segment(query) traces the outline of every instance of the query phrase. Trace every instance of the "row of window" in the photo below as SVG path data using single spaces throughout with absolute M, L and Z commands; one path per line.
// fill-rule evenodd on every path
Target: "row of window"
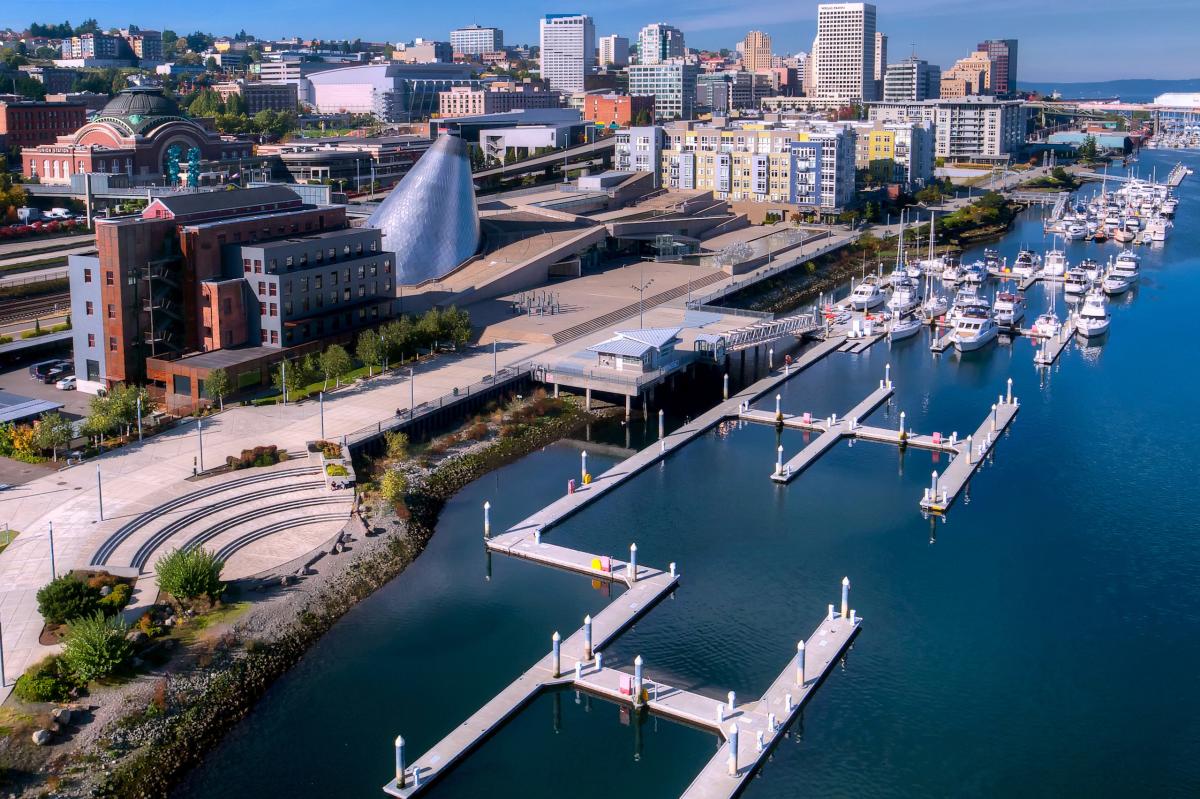
M 116 352 L 118 348 L 116 336 L 110 336 L 108 339 L 108 348 L 110 352 Z M 87 333 L 87 343 L 88 347 L 93 348 L 96 346 L 96 336 L 92 333 Z M 89 375 L 89 379 L 91 379 L 91 375 Z
M 327 259 L 331 262 L 337 261 L 337 248 L 330 247 L 326 250 L 322 249 L 316 250 L 313 257 L 314 263 L 322 263 Z M 361 257 L 365 252 L 363 243 L 359 242 L 352 246 L 348 244 L 342 247 L 342 258 Z M 306 266 L 309 261 L 309 253 L 302 253 L 298 256 L 286 256 L 283 263 L 287 269 L 296 266 Z M 258 259 L 243 258 L 244 273 L 262 273 L 262 261 Z M 272 258 L 269 262 L 269 269 L 273 272 L 278 269 L 278 259 Z M 376 252 L 378 248 L 378 243 L 372 240 L 367 251 Z

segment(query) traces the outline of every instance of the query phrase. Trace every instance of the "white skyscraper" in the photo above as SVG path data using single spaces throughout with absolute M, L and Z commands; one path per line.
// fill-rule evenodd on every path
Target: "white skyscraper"
M 566 92 L 581 92 L 585 90 L 585 76 L 592 73 L 596 64 L 596 39 L 593 21 L 590 16 L 574 14 L 547 14 L 540 22 L 540 48 L 541 77 L 551 89 Z
M 664 23 L 652 23 L 641 30 L 639 36 L 638 61 L 642 64 L 657 64 L 672 59 L 685 57 L 686 53 L 683 34 L 679 29 Z
M 818 5 L 818 31 L 812 55 L 814 67 L 815 96 L 849 103 L 875 100 L 876 6 L 868 3 L 834 3 Z
M 608 36 L 601 37 L 599 41 L 599 67 L 606 67 L 611 66 L 622 67 L 629 66 L 629 42 L 628 38 L 613 34 Z
M 450 42 L 455 52 L 467 55 L 477 55 L 487 52 L 495 52 L 503 49 L 503 30 L 493 27 L 482 27 L 478 25 L 471 25 L 453 30 L 450 34 Z

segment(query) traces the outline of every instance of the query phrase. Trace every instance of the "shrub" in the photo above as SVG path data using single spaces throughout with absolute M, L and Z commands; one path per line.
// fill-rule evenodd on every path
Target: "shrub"
M 239 456 L 228 456 L 226 460 L 227 466 L 235 470 L 256 467 L 270 466 L 280 462 L 283 458 L 274 444 L 267 446 L 259 446 L 252 449 L 244 449 Z
M 99 600 L 99 607 L 103 610 L 106 615 L 112 615 L 117 613 L 128 604 L 132 594 L 132 588 L 126 583 L 117 583 L 111 587 L 110 593 Z
M 338 464 L 328 464 L 326 467 L 326 474 L 332 477 L 336 477 L 347 476 L 349 473 L 345 466 Z
M 20 700 L 27 702 L 61 702 L 67 700 L 75 684 L 69 670 L 58 655 L 51 655 L 31 666 L 15 683 L 14 692 Z
M 55 579 L 37 592 L 37 599 L 39 611 L 47 623 L 54 625 L 61 624 L 72 619 L 89 616 L 98 609 L 100 594 L 100 587 L 92 587 L 72 575 L 65 575 Z
M 93 588 L 100 589 L 106 586 L 115 586 L 119 582 L 116 576 L 105 572 L 101 572 L 87 577 L 87 585 Z
M 156 621 L 152 611 L 148 610 L 139 617 L 136 624 L 136 628 L 151 638 L 157 637 L 163 633 L 163 629 Z
M 401 472 L 393 469 L 386 471 L 381 480 L 381 493 L 389 502 L 396 503 L 401 501 L 404 497 L 407 490 L 407 480 Z
M 316 447 L 321 451 L 324 456 L 329 459 L 337 459 L 342 457 L 342 453 L 340 444 L 333 442 L 323 440 L 315 442 Z
M 385 434 L 386 447 L 387 457 L 393 459 L 404 459 L 408 456 L 409 439 L 408 435 L 402 432 L 394 431 Z
M 212 551 L 202 548 L 187 550 L 174 550 L 160 557 L 156 563 L 156 570 L 159 588 L 178 600 L 190 600 L 205 596 L 213 600 L 217 599 L 225 589 L 219 578 L 224 565 Z
M 466 435 L 470 438 L 476 440 L 481 440 L 487 437 L 489 432 L 489 428 L 487 424 L 482 422 L 477 422 L 470 426 L 466 432 Z
M 87 682 L 109 675 L 132 654 L 132 645 L 126 638 L 128 627 L 120 617 L 106 617 L 98 610 L 94 615 L 74 620 L 68 624 L 68 631 L 63 643 L 62 661 L 80 682 Z

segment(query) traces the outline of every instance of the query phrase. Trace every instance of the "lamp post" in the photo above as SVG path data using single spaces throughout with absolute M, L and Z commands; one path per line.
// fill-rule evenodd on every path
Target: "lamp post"
M 203 449 L 202 422 L 201 419 L 197 419 L 198 442 L 199 452 L 199 471 L 204 472 Z
M 414 370 L 411 366 L 409 369 L 410 393 L 410 420 L 415 412 L 415 397 Z

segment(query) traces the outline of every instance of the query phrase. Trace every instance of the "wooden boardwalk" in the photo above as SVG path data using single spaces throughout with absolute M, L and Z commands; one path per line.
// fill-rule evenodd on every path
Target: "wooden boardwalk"
M 1011 424 L 1019 410 L 1019 402 L 1010 396 L 1000 398 L 994 409 L 968 439 L 957 442 L 954 455 L 948 467 L 936 480 L 936 484 L 926 489 L 920 505 L 923 510 L 933 513 L 944 514 L 967 485 L 971 477 L 994 447 L 1003 433 Z

